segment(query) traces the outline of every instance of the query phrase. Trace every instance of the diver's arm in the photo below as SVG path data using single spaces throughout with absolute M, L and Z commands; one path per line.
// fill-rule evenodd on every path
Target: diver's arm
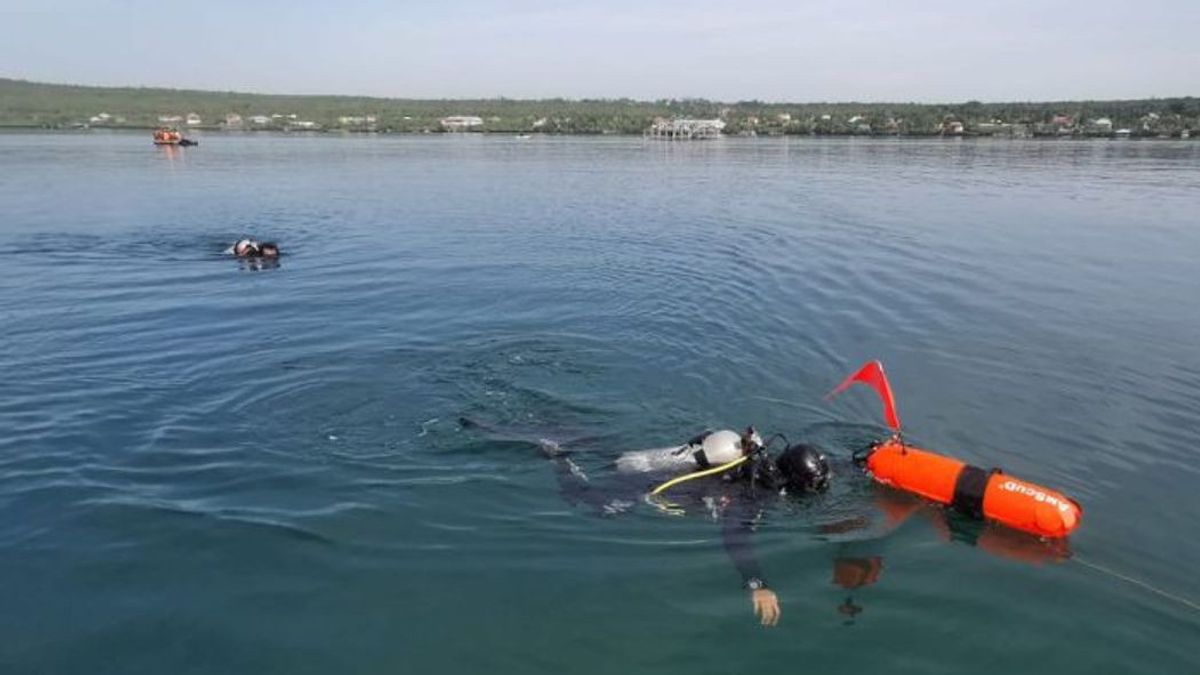
M 741 516 L 746 514 L 730 513 L 728 509 L 721 517 L 723 546 L 743 580 L 743 586 L 749 590 L 755 615 L 759 616 L 764 626 L 775 625 L 778 621 L 781 613 L 777 596 L 774 591 L 768 588 L 753 549 L 751 521 Z
M 765 581 L 759 564 L 754 551 L 752 539 L 753 533 L 750 522 L 727 512 L 721 517 L 723 546 L 741 577 L 744 585 L 752 590 L 756 586 L 754 582 L 765 587 Z

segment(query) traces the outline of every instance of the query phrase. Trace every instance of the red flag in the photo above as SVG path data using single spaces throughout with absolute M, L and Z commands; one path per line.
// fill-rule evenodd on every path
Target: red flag
M 882 401 L 885 420 L 889 427 L 896 431 L 900 431 L 901 423 L 897 413 L 893 395 L 882 365 L 878 360 L 873 360 L 864 365 L 861 369 L 847 378 L 825 397 L 832 398 L 856 383 L 863 383 L 874 389 Z

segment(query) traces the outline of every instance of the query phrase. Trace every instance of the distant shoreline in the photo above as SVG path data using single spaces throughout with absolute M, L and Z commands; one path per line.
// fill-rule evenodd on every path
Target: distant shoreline
M 925 134 L 863 134 L 841 133 L 822 134 L 808 133 L 737 135 L 727 134 L 716 138 L 674 141 L 649 137 L 645 134 L 633 133 L 544 132 L 522 133 L 494 131 L 453 132 L 447 131 L 368 131 L 333 129 L 308 130 L 258 129 L 240 129 L 234 130 L 215 127 L 192 129 L 200 139 L 208 135 L 225 136 L 324 137 L 411 137 L 444 138 L 469 136 L 503 138 L 608 138 L 643 139 L 650 143 L 668 144 L 689 142 L 702 144 L 722 140 L 780 140 L 849 139 L 886 141 L 925 140 L 965 141 L 981 140 L 1003 142 L 1025 141 L 1032 142 L 1055 142 L 1132 141 L 1141 142 L 1197 140 L 1200 136 L 1193 134 L 1182 136 L 1128 136 L 1102 135 L 1022 136 L 966 133 L 957 135 Z M 51 127 L 0 123 L 0 133 L 92 134 L 119 133 L 127 135 L 150 134 L 158 126 Z
M 336 96 L 296 96 L 149 88 L 93 87 L 40 83 L 0 78 L 0 128 L 47 129 L 93 128 L 143 130 L 164 126 L 201 131 L 418 134 L 455 133 L 635 136 L 650 133 L 677 139 L 699 136 L 817 136 L 1079 138 L 1200 138 L 1200 99 L 1192 97 L 1135 100 L 933 104 L 917 103 L 768 103 L 757 101 L 728 103 L 696 99 L 630 100 L 503 99 L 429 100 Z

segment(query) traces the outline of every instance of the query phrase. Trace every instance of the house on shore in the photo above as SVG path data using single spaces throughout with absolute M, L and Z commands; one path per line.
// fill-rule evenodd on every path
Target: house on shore
M 482 126 L 484 122 L 482 118 L 477 116 L 450 116 L 439 119 L 439 122 L 443 129 L 450 132 L 458 132 L 465 131 Z
M 375 127 L 377 120 L 376 115 L 356 115 L 354 116 L 339 116 L 338 121 L 339 125 L 344 128 L 355 129 L 364 129 L 371 130 Z
M 1067 137 L 1072 136 L 1079 131 L 1076 126 L 1076 120 L 1074 116 L 1060 113 L 1054 115 L 1047 121 L 1036 123 L 1033 126 L 1033 135 L 1044 137 L 1048 136 Z

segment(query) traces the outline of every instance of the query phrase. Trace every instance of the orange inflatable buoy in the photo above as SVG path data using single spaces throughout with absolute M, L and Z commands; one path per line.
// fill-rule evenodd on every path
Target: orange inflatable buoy
M 904 444 L 901 439 L 901 424 L 891 388 L 881 362 L 873 359 L 848 377 L 826 396 L 831 399 L 855 384 L 863 384 L 874 390 L 882 402 L 885 422 L 894 432 L 893 438 L 872 447 L 865 459 L 866 468 L 877 481 L 954 508 L 977 518 L 984 518 L 1021 531 L 1048 538 L 1064 538 L 1077 527 L 1081 519 L 1082 509 L 1078 503 L 1055 491 L 1005 475 L 997 469 L 988 471 L 963 462 Z
M 907 445 L 894 438 L 875 446 L 866 457 L 866 468 L 876 481 L 955 508 L 969 515 L 994 521 L 1009 527 L 1043 537 L 1058 538 L 1067 536 L 1079 525 L 1083 509 L 1074 501 L 1058 492 L 1009 476 L 996 469 L 988 471 L 957 460 Z

